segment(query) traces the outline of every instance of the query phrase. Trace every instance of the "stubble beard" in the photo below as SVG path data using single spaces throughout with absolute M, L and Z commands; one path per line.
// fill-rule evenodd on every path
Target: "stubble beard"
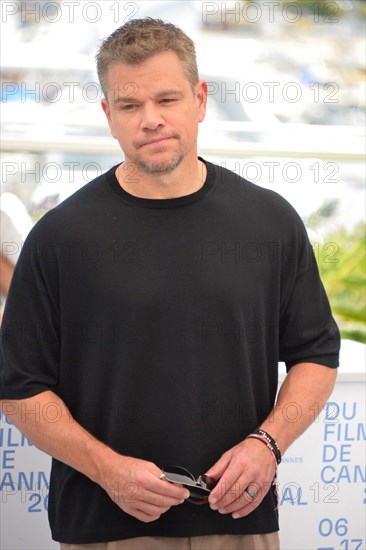
M 137 168 L 146 174 L 154 175 L 161 174 L 169 174 L 175 170 L 180 164 L 184 158 L 184 154 L 181 148 L 180 148 L 172 154 L 171 158 L 164 160 L 150 160 L 144 159 L 142 155 L 136 155 L 134 162 Z
M 167 160 L 161 161 L 147 161 L 141 158 L 136 158 L 135 163 L 138 169 L 143 172 L 147 174 L 153 175 L 162 174 L 168 174 L 172 172 L 179 166 L 182 161 L 184 157 L 183 151 L 178 150 L 173 158 Z

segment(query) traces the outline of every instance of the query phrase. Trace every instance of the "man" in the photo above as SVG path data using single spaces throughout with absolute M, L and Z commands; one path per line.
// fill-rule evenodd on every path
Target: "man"
M 98 72 L 105 98 L 101 101 L 113 136 L 118 140 L 126 159 L 45 215 L 29 236 L 16 270 L 3 324 L 2 398 L 5 413 L 33 443 L 54 457 L 50 481 L 49 516 L 53 538 L 61 543 L 61 548 L 148 549 L 279 548 L 275 474 L 281 455 L 314 419 L 314 404 L 321 410 L 333 388 L 338 360 L 339 338 L 303 224 L 290 205 L 277 195 L 197 157 L 197 132 L 206 110 L 207 84 L 198 78 L 193 42 L 177 27 L 150 18 L 128 22 L 104 41 L 97 56 Z M 174 482 L 171 465 L 188 469 L 195 477 L 205 473 L 217 482 L 206 505 L 193 505 L 187 487 Z M 289 371 L 275 405 L 278 360 L 285 360 Z M 36 327 L 38 336 L 17 347 L 17 331 L 28 324 Z M 32 407 L 45 411 L 51 402 L 57 412 L 57 422 L 24 413 Z M 288 412 L 295 402 L 302 415 L 295 423 Z

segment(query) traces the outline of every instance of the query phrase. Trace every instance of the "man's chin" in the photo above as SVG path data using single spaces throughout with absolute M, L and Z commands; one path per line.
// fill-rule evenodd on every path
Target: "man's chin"
M 168 174 L 172 172 L 179 166 L 185 156 L 181 152 L 174 157 L 169 159 L 153 160 L 140 159 L 136 159 L 135 163 L 139 170 L 147 174 Z

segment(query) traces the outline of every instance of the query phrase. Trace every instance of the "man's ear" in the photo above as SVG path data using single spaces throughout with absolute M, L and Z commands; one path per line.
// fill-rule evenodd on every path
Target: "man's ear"
M 207 104 L 208 86 L 206 81 L 200 80 L 195 87 L 195 94 L 196 104 L 198 112 L 198 121 L 201 122 L 204 120 L 206 112 Z
M 113 128 L 113 124 L 110 111 L 108 100 L 106 98 L 102 98 L 101 101 L 101 105 L 104 113 L 105 113 L 108 123 L 112 137 L 114 137 L 116 140 L 116 136 L 114 134 Z

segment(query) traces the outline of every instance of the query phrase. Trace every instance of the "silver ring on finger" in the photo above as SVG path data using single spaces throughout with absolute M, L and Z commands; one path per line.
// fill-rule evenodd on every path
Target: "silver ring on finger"
M 244 491 L 244 493 L 248 494 L 249 497 L 253 500 L 255 500 L 257 497 L 257 493 L 254 491 L 248 488 L 247 487 Z

